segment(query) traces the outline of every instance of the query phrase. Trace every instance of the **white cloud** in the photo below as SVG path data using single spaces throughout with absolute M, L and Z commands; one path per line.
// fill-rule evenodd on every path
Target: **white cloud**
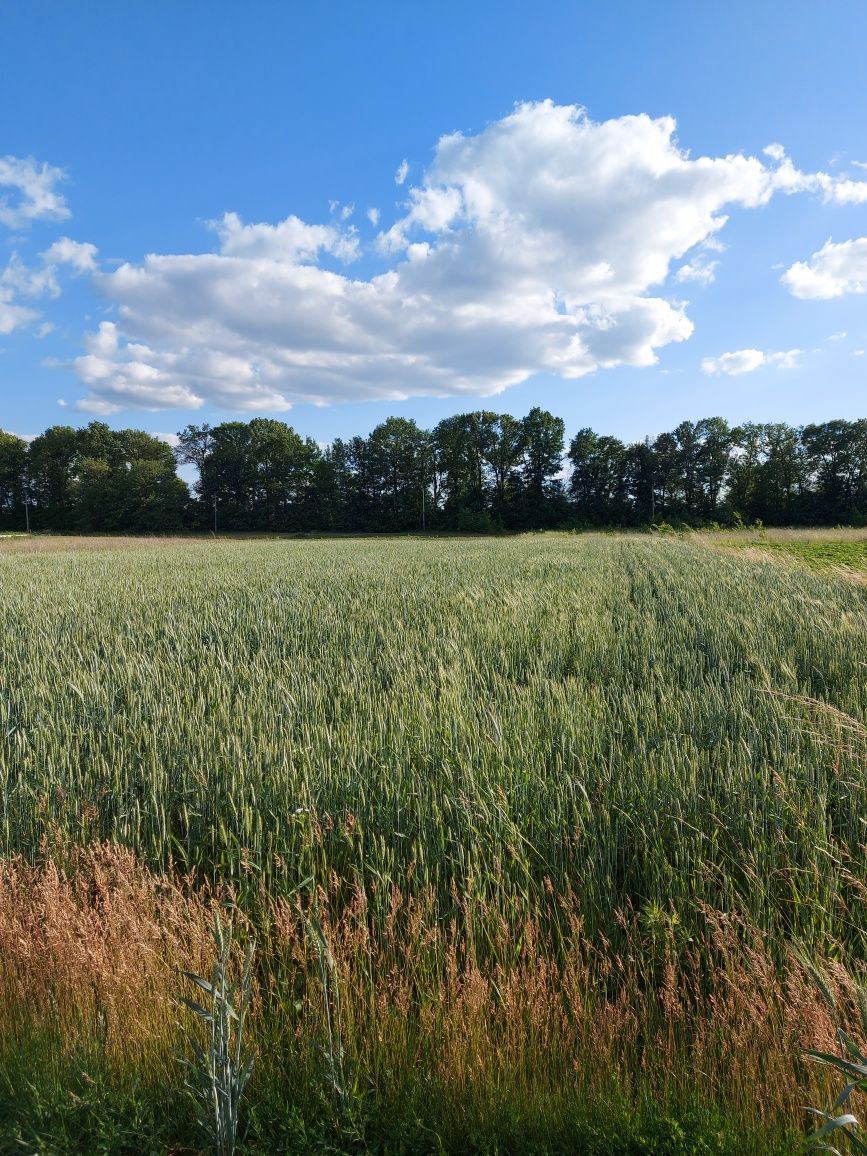
M 830 240 L 817 252 L 813 254 L 809 262 L 797 262 L 786 271 L 781 279 L 783 283 L 795 297 L 805 299 L 829 299 L 849 293 L 862 293 L 867 291 L 867 236 L 835 244 Z
M 92 389 L 90 395 L 76 402 L 75 409 L 105 415 L 129 408 L 156 410 L 170 408 L 199 408 L 202 403 L 199 383 L 207 383 L 207 396 L 217 404 L 233 410 L 286 410 L 290 405 L 280 394 L 256 383 L 255 367 L 230 354 L 198 347 L 177 352 L 157 352 L 141 342 L 128 342 L 121 346 L 117 326 L 112 322 L 103 322 L 96 333 L 89 336 L 86 342 L 87 353 L 73 361 L 73 367 L 82 381 Z
M 867 203 L 867 181 L 858 181 L 845 177 L 835 177 L 825 172 L 805 173 L 797 169 L 780 145 L 770 145 L 764 151 L 777 166 L 769 173 L 774 190 L 787 194 L 810 192 L 820 194 L 825 203 L 843 205 Z
M 782 370 L 795 369 L 800 367 L 799 359 L 803 351 L 799 349 L 793 349 L 786 351 L 773 352 L 766 354 L 766 359 L 767 363 L 773 365 L 777 368 Z
M 369 221 L 375 227 L 379 226 L 380 216 L 380 209 L 373 207 L 367 209 L 366 214 Z
M 847 334 L 845 331 L 840 331 L 830 335 L 826 338 L 826 342 L 837 342 L 842 340 L 846 338 Z
M 713 376 L 720 375 L 737 376 L 752 372 L 765 365 L 772 365 L 779 369 L 791 369 L 798 368 L 798 359 L 802 351 L 798 349 L 783 351 L 764 352 L 756 349 L 744 349 L 725 353 L 717 357 L 710 357 L 702 359 L 701 368 L 705 374 Z
M 0 284 L 0 335 L 7 335 L 11 333 L 17 328 L 35 320 L 38 316 L 38 311 L 14 303 L 12 290 Z
M 751 372 L 760 367 L 765 361 L 765 356 L 762 351 L 754 349 L 741 350 L 725 353 L 716 358 L 710 357 L 703 359 L 701 366 L 703 372 L 708 375 L 717 375 L 722 374 L 734 376 Z
M 33 221 L 41 219 L 51 219 L 58 220 L 67 218 L 70 214 L 63 197 L 56 187 L 65 177 L 63 170 L 37 161 L 33 158 L 19 158 L 9 155 L 0 158 L 0 223 L 11 229 L 23 229 Z
M 680 283 L 693 282 L 704 285 L 712 283 L 715 278 L 715 271 L 718 265 L 718 261 L 710 261 L 700 255 L 696 259 L 683 265 L 676 271 L 674 280 Z
M 6 333 L 37 320 L 40 316 L 39 311 L 18 304 L 16 298 L 36 299 L 42 297 L 56 298 L 62 293 L 58 277 L 59 265 L 69 265 L 75 275 L 95 269 L 97 248 L 91 244 L 77 242 L 63 236 L 40 255 L 41 263 L 31 266 L 22 261 L 17 253 L 13 252 L 6 266 L 0 272 L 0 333 Z M 44 322 L 36 331 L 36 337 L 43 338 L 54 326 Z
M 416 229 L 432 233 L 445 233 L 453 223 L 460 222 L 463 205 L 461 189 L 457 187 L 410 189 L 411 202 L 409 212 L 387 232 L 380 235 L 379 244 L 383 252 L 394 253 L 407 247 L 409 235 Z
M 404 184 L 409 172 L 409 162 L 404 158 L 396 170 L 394 178 L 396 184 L 400 186 Z
M 175 448 L 180 444 L 180 440 L 177 434 L 168 432 L 167 433 L 157 432 L 151 435 L 158 440 L 163 442 L 173 448 Z
M 771 143 L 763 149 L 763 153 L 773 160 L 779 162 L 785 159 L 786 153 L 784 146 L 779 143 Z
M 9 287 L 16 295 L 31 298 L 46 296 L 56 298 L 60 293 L 60 288 L 56 278 L 56 267 L 46 265 L 31 267 L 22 262 L 17 253 L 13 253 L 7 265 L 0 274 L 0 284 Z
M 220 239 L 222 256 L 233 258 L 258 259 L 289 264 L 303 264 L 314 262 L 322 251 L 344 260 L 353 260 L 358 254 L 358 242 L 353 230 L 343 231 L 332 225 L 309 225 L 293 215 L 276 225 L 264 224 L 244 225 L 237 213 L 226 213 L 221 219 L 209 223 Z
M 733 208 L 763 206 L 776 193 L 812 188 L 825 196 L 825 185 L 797 171 L 781 150 L 773 150 L 772 164 L 744 155 L 693 158 L 676 143 L 674 119 L 632 115 L 596 124 L 578 108 L 545 102 L 522 105 L 475 136 L 454 133 L 439 140 L 432 165 L 416 187 L 409 187 L 404 215 L 377 238 L 377 251 L 388 258 L 386 270 L 368 279 L 323 266 L 324 255 L 349 263 L 362 252 L 357 233 L 337 218 L 327 225 L 308 224 L 293 216 L 276 224 L 247 224 L 231 212 L 214 224 L 220 247 L 213 253 L 158 255 L 95 275 L 95 285 L 118 309 L 117 322 L 104 324 L 74 365 L 89 393 L 80 405 L 121 408 L 194 408 L 209 403 L 232 410 L 284 410 L 297 400 L 321 404 L 347 399 L 492 394 L 543 370 L 571 380 L 608 366 L 650 366 L 662 346 L 689 338 L 693 328 L 683 304 L 664 290 L 676 265 L 680 283 L 711 278 L 714 264 L 705 254 L 722 249 L 718 236 Z M 404 162 L 396 176 L 405 181 L 410 167 Z
M 43 262 L 49 266 L 68 265 L 74 273 L 79 274 L 96 271 L 96 264 L 97 248 L 92 243 L 78 242 L 68 237 L 64 236 L 57 240 L 46 250 L 41 255 Z
M 865 355 L 865 349 L 853 350 L 852 356 L 860 357 Z

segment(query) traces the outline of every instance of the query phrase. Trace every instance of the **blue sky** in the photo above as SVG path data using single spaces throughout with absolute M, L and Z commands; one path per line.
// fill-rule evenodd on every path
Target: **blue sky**
M 261 415 L 281 418 L 321 441 L 367 431 L 391 413 L 429 425 L 451 413 L 481 407 L 521 414 L 538 403 L 565 417 L 569 433 L 585 425 L 632 440 L 702 416 L 803 422 L 867 414 L 867 85 L 863 84 L 867 7 L 860 2 L 536 3 L 169 2 L 30 0 L 0 7 L 0 427 L 29 435 L 59 421 L 82 425 L 94 417 L 169 434 L 189 423 Z

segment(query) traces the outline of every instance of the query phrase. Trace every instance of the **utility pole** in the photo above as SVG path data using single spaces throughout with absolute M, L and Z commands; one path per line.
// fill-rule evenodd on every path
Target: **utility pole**
M 30 534 L 30 520 L 29 516 L 30 494 L 30 487 L 31 481 L 29 477 L 25 476 L 22 488 L 22 495 L 25 512 L 25 516 L 26 532 L 29 537 Z
M 213 500 L 213 532 L 216 538 L 218 528 L 217 521 L 217 497 L 218 496 L 214 495 Z
M 653 466 L 653 459 L 651 456 L 650 481 L 650 519 L 652 523 L 655 518 L 655 474 Z M 645 447 L 652 453 L 650 437 L 646 434 L 645 441 Z
M 426 486 L 424 482 L 422 484 L 422 528 L 423 534 L 426 530 L 425 509 L 425 494 Z

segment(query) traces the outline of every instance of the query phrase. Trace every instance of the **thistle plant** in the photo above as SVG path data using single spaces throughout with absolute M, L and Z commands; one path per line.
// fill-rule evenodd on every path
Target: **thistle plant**
M 806 1146 L 808 1150 L 830 1152 L 842 1156 L 841 1150 L 827 1140 L 833 1135 L 836 1142 L 845 1140 L 849 1151 L 867 1155 L 867 1143 L 859 1137 L 859 1122 L 856 1116 L 848 1110 L 850 1098 L 854 1091 L 867 1091 L 867 1058 L 841 1028 L 837 1033 L 843 1054 L 839 1056 L 815 1051 L 807 1051 L 806 1055 L 817 1062 L 830 1066 L 844 1076 L 846 1083 L 828 1112 L 813 1108 L 807 1109 L 822 1121 L 821 1127 L 807 1138 Z
M 838 1026 L 836 1034 L 841 1051 L 839 1055 L 808 1049 L 804 1054 L 816 1062 L 830 1067 L 842 1075 L 845 1081 L 842 1090 L 828 1111 L 812 1108 L 806 1109 L 822 1122 L 819 1128 L 806 1139 L 805 1148 L 809 1151 L 825 1151 L 842 1156 L 841 1150 L 833 1145 L 845 1141 L 849 1152 L 867 1154 L 867 1142 L 861 1138 L 859 1119 L 849 1110 L 852 1092 L 867 1091 L 867 1059 L 845 1030 Z M 833 992 L 819 968 L 805 960 L 805 969 L 815 982 L 830 1013 L 836 1020 L 837 1010 Z M 860 985 L 857 989 L 858 1006 L 863 1034 L 867 1037 L 867 991 Z M 829 1142 L 829 1137 L 833 1137 L 834 1143 Z
M 252 971 L 255 942 L 251 939 L 247 944 L 240 982 L 234 985 L 229 978 L 233 938 L 233 917 L 224 924 L 216 910 L 212 930 L 216 956 L 210 980 L 187 971 L 181 973 L 205 994 L 201 1003 L 181 996 L 181 1003 L 195 1014 L 205 1029 L 204 1046 L 193 1032 L 187 1033 L 187 1040 L 192 1056 L 182 1056 L 181 1061 L 187 1072 L 185 1086 L 195 1105 L 197 1119 L 214 1156 L 233 1156 L 238 1141 L 240 1100 L 252 1070 L 253 1055 L 244 1058 L 242 1048 L 244 1021 L 251 1001 Z
M 343 1039 L 342 1009 L 337 965 L 319 918 L 312 916 L 307 918 L 306 923 L 316 948 L 320 980 L 322 987 L 326 1033 L 325 1042 L 321 1049 L 324 1057 L 326 1078 L 336 1109 L 343 1118 L 347 1117 L 351 1104 L 351 1097 Z

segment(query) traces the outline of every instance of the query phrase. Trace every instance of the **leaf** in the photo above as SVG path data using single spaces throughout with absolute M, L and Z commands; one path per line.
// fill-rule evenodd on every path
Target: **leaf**
M 859 1082 L 867 1081 L 867 1066 L 855 1064 L 840 1057 L 826 1053 L 808 1050 L 803 1053 L 818 1062 L 832 1067 L 840 1071 L 856 1076 Z
M 209 1022 L 213 1022 L 213 1015 L 199 1004 L 185 997 L 178 997 L 179 1002 L 193 1012 L 202 1019 Z
M 847 1084 L 833 1104 L 830 1111 L 833 1112 L 843 1106 L 850 1097 L 852 1092 L 860 1089 L 861 1082 L 858 1081 Z
M 213 995 L 215 991 L 214 986 L 209 982 L 203 978 L 193 973 L 185 971 L 180 971 L 183 976 L 198 986 L 209 995 Z
M 858 1063 L 865 1066 L 865 1072 L 867 1072 L 867 1058 L 861 1052 L 845 1031 L 840 1028 L 838 1035 L 841 1042 Z

